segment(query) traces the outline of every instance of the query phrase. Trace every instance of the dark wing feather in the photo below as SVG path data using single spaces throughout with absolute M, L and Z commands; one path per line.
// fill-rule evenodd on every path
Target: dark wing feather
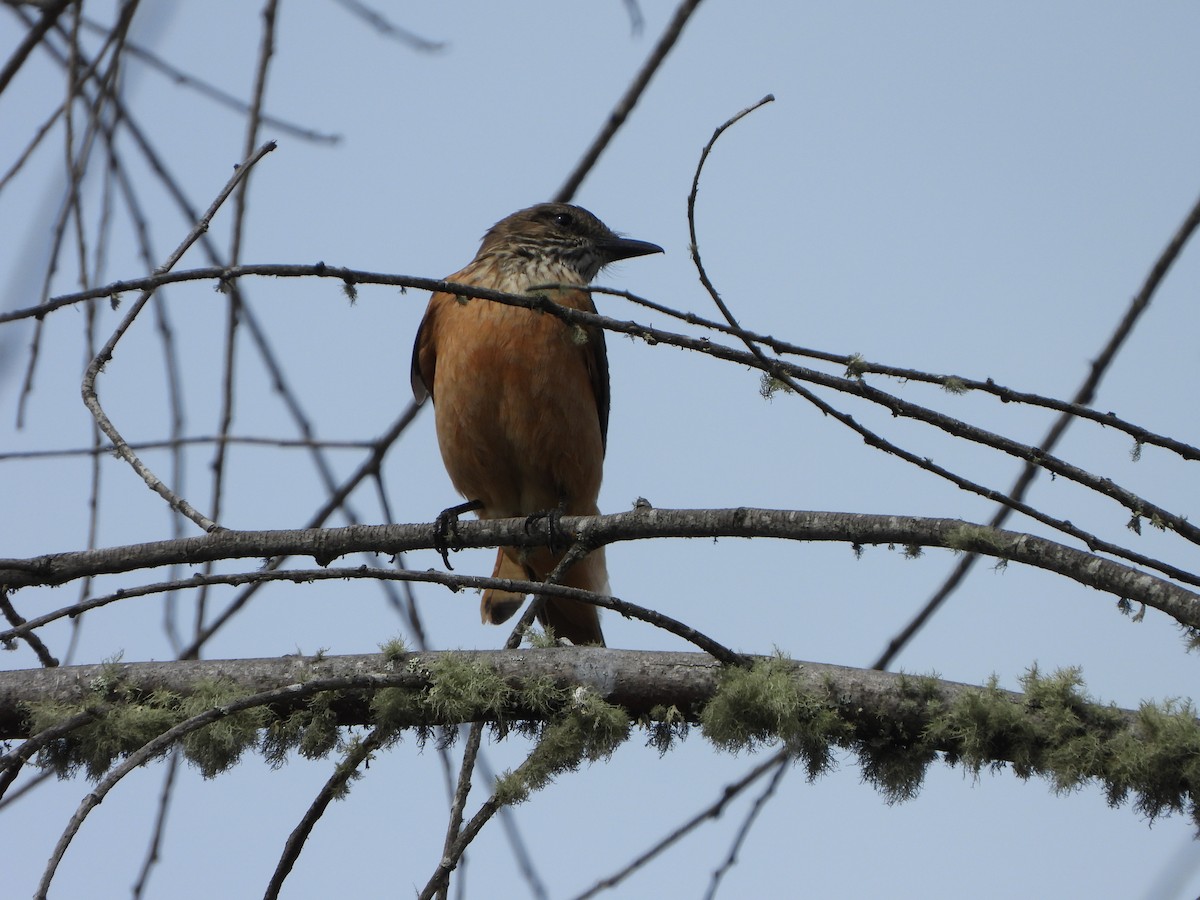
M 430 304 L 420 325 L 414 343 L 410 378 L 413 394 L 418 404 L 423 403 L 427 397 L 432 398 L 436 359 L 436 349 L 433 339 L 433 327 L 436 316 L 436 306 L 432 298 Z
M 596 327 L 586 327 L 588 340 L 585 347 L 585 356 L 588 373 L 592 384 L 598 413 L 602 440 L 602 446 L 606 449 L 610 409 L 610 394 L 609 369 L 604 330 Z

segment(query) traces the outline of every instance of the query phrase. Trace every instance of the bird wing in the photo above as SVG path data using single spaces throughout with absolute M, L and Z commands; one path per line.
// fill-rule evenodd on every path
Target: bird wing
M 588 327 L 586 331 L 588 338 L 585 350 L 588 373 L 593 387 L 600 424 L 602 445 L 606 451 L 608 425 L 610 412 L 610 393 L 609 370 L 604 330 L 597 327 Z
M 610 391 L 609 368 L 604 330 L 600 327 L 588 325 L 583 328 L 588 340 L 581 346 L 583 357 L 594 395 L 598 414 L 603 448 L 606 449 L 608 427 L 610 411 Z M 594 314 L 598 313 L 589 293 L 582 291 L 573 291 L 569 294 L 561 295 L 555 299 L 563 305 Z
M 417 332 L 413 349 L 410 380 L 414 397 L 418 404 L 423 403 L 427 397 L 432 397 L 436 362 L 436 348 L 433 339 L 433 326 L 438 307 L 436 302 L 438 295 L 434 294 Z

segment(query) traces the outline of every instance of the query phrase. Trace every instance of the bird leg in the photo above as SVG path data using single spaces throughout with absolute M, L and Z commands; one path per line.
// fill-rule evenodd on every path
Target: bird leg
M 471 500 L 448 508 L 439 513 L 435 520 L 434 535 L 434 548 L 439 552 L 447 569 L 453 571 L 448 555 L 449 550 L 459 551 L 461 547 L 457 540 L 457 520 L 461 514 L 482 508 L 484 504 L 481 500 Z

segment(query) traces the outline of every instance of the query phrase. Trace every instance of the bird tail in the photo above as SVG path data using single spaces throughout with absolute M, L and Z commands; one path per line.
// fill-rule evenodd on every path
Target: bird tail
M 482 595 L 481 608 L 481 619 L 486 624 L 500 624 L 508 620 L 518 611 L 525 601 L 525 595 L 521 593 L 503 591 L 496 589 L 486 589 Z M 524 566 L 515 558 L 517 551 L 511 548 L 499 548 L 492 577 L 519 580 L 528 580 L 529 576 Z
M 599 620 L 599 609 L 593 605 L 563 598 L 549 598 L 545 600 L 539 620 L 543 626 L 552 629 L 556 637 L 569 639 L 575 645 L 591 645 L 606 646 Z M 567 571 L 562 581 L 565 586 L 575 587 L 605 595 L 611 594 L 606 567 L 604 547 L 591 552 Z
M 539 620 L 543 626 L 552 629 L 557 638 L 564 638 L 576 645 L 605 645 L 597 607 L 574 600 L 546 597 Z M 520 551 L 515 548 L 500 548 L 492 577 L 531 580 L 543 580 L 562 558 L 562 554 L 551 555 L 545 550 L 533 552 L 525 565 L 518 560 Z M 603 547 L 591 552 L 567 571 L 561 582 L 564 586 L 575 587 L 606 595 L 611 594 Z M 484 623 L 499 624 L 510 618 L 524 604 L 525 594 L 489 589 L 484 592 L 481 603 L 481 616 Z

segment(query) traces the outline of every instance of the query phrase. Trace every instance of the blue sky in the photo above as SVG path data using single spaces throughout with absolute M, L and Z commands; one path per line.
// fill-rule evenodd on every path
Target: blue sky
M 616 230 L 664 245 L 667 255 L 627 261 L 598 281 L 715 317 L 689 261 L 685 202 L 701 147 L 721 121 L 770 92 L 777 98 L 723 136 L 704 172 L 696 215 L 706 269 L 745 326 L 815 348 L 1069 398 L 1200 190 L 1200 72 L 1194 56 L 1200 8 L 1188 3 L 730 4 L 702 4 L 672 55 L 575 199 Z M 280 146 L 254 171 L 244 261 L 316 263 L 435 278 L 459 269 L 493 221 L 555 193 L 654 44 L 672 9 L 644 3 L 645 31 L 634 37 L 623 4 L 459 3 L 388 11 L 402 25 L 448 46 L 424 55 L 379 37 L 332 4 L 283 4 L 266 106 L 270 113 L 343 138 L 334 148 L 263 129 Z M 1128 808 L 1109 809 L 1096 788 L 1056 797 L 1045 783 L 934 767 L 916 801 L 888 807 L 845 758 L 837 772 L 810 785 L 793 770 L 763 814 L 723 886 L 724 896 L 1059 896 L 1194 897 L 1200 890 L 1200 857 L 1184 816 L 1148 824 Z M 796 397 L 759 398 L 755 372 L 610 335 L 613 406 L 601 510 L 624 511 L 641 495 L 659 507 L 755 506 L 986 519 L 992 506 L 876 451 Z M 608 552 L 616 595 L 669 613 L 741 650 L 867 666 L 942 580 L 955 558 L 934 550 L 915 561 L 879 546 L 857 561 L 848 547 L 725 540 L 627 543 Z M 1107 596 L 1013 565 L 979 570 L 897 661 L 901 669 L 1014 688 L 1027 667 L 1080 666 L 1092 694 L 1122 706 L 1191 694 L 1196 663 L 1163 615 L 1133 625 Z M 256 280 L 244 286 L 321 438 L 373 439 L 407 404 L 409 352 L 426 296 L 363 286 L 353 306 L 330 281 Z M 719 755 L 696 734 L 663 759 L 635 738 L 608 762 L 568 776 L 514 812 L 552 898 L 576 895 L 714 799 L 755 760 Z M 440 851 L 445 793 L 437 753 L 408 742 L 377 758 L 347 800 L 330 807 L 287 886 L 286 897 L 403 895 L 427 879 Z M 296 761 L 276 772 L 254 757 L 211 783 L 183 771 L 151 896 L 253 895 L 263 888 L 286 836 L 333 764 Z M 1096 406 L 1195 444 L 1197 250 L 1185 252 L 1103 384 Z M 266 590 L 205 649 L 208 657 L 371 652 L 403 626 L 372 586 L 342 583 Z M 49 317 L 26 428 L 12 429 L 29 330 L 0 328 L 0 451 L 87 446 L 90 420 L 78 398 L 84 316 L 70 309 Z M 152 139 L 202 208 L 225 182 L 245 143 L 241 117 L 130 63 L 131 95 Z M 139 40 L 176 65 L 243 97 L 254 79 L 258 7 L 226 2 L 145 10 Z M 59 460 L 0 464 L 2 557 L 81 547 L 87 534 L 88 463 Z M 121 893 L 136 877 L 163 772 L 154 766 L 130 777 L 88 819 L 60 869 L 58 897 Z M 231 458 L 224 523 L 242 529 L 301 525 L 325 496 L 302 451 L 240 447 Z M 33 305 L 63 142 L 59 132 L 0 198 L 0 306 Z M 221 380 L 224 298 L 202 283 L 166 293 L 185 373 L 189 433 L 215 432 Z M 1180 460 L 1148 448 L 1136 464 L 1122 435 L 1077 424 L 1059 454 L 1194 519 L 1200 491 Z M 99 384 L 107 409 L 130 440 L 165 435 L 167 400 L 154 320 L 145 316 L 123 341 Z M 85 785 L 49 784 L 0 815 L 7 882 L 29 891 Z M 747 810 L 752 794 L 609 896 L 700 896 Z M 398 521 L 424 522 L 455 500 L 426 414 L 388 455 L 384 479 Z M 158 600 L 121 603 L 85 621 L 76 661 L 170 659 Z M 1001 490 L 1019 465 L 842 397 L 827 397 L 904 447 Z M 1125 511 L 1062 481 L 1042 480 L 1029 500 L 1104 537 L 1186 564 L 1192 556 L 1167 534 L 1127 532 Z M 103 463 L 101 546 L 169 537 L 167 510 L 121 462 Z M 62 76 L 37 54 L 0 99 L 0 164 L 5 168 L 61 96 Z M 874 384 L 1023 441 L 1038 441 L 1052 419 L 1044 412 L 877 378 Z M 508 632 L 478 624 L 475 597 L 428 586 L 417 593 L 434 646 L 497 648 Z M 292 436 L 294 431 L 246 339 L 237 368 L 236 434 Z M 468 897 L 525 895 L 501 829 L 488 828 L 468 856 Z M 123 146 L 153 216 L 156 253 L 163 259 L 188 230 L 127 143 Z M 610 616 L 604 626 L 613 647 L 685 650 L 675 638 Z M 101 282 L 144 273 L 121 218 Z M 201 507 L 209 500 L 208 448 L 191 452 L 183 491 Z M 75 599 L 68 589 L 18 594 L 28 616 Z M 662 316 L 601 296 L 602 312 L 681 330 Z M 495 770 L 520 762 L 518 741 L 487 748 Z M 458 556 L 456 570 L 487 574 L 490 553 Z M 354 496 L 364 521 L 380 520 L 372 491 Z M 0 26 L 5 58 L 21 32 L 7 13 Z M 68 253 L 53 292 L 77 286 Z M 35 664 L 24 648 L 0 660 L 9 669 Z M 332 460 L 344 476 L 360 458 L 342 450 Z M 47 629 L 46 640 L 62 653 L 67 628 Z M 211 232 L 228 246 L 228 209 Z M 418 570 L 439 564 L 428 552 L 408 560 Z M 94 221 L 101 196 L 95 184 L 86 199 Z M 165 475 L 166 455 L 145 457 Z

